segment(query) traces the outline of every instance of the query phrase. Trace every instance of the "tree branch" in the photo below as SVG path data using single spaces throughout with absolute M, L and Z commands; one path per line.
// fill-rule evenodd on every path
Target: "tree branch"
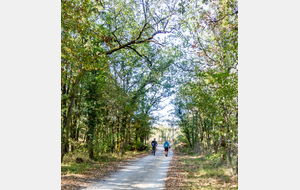
M 141 55 L 138 51 L 130 46 L 126 47 L 134 51 L 141 57 L 145 57 L 150 66 L 151 67 L 152 67 L 152 63 L 147 56 L 145 56 Z

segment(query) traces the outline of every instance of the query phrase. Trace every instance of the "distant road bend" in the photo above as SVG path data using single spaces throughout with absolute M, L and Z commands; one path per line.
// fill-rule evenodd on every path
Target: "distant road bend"
M 155 156 L 151 155 L 132 161 L 131 161 L 130 165 L 126 166 L 122 169 L 114 173 L 109 177 L 107 177 L 99 182 L 85 189 L 87 190 L 118 190 L 122 189 L 135 190 L 141 189 L 146 190 L 156 190 L 164 188 L 164 180 L 166 179 L 169 166 L 173 153 L 171 148 L 167 157 L 166 157 L 164 153 L 164 149 L 162 145 L 157 145 L 157 151 Z

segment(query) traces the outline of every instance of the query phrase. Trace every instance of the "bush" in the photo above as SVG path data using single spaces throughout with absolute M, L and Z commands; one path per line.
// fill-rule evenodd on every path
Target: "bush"
M 89 159 L 88 152 L 86 149 L 77 149 L 72 152 L 67 153 L 64 157 L 63 162 L 66 163 L 76 163 L 76 159 L 78 158 L 80 158 L 84 161 L 82 162 L 93 162 L 93 161 Z
M 83 163 L 83 159 L 79 157 L 76 158 L 76 163 Z
M 133 143 L 127 143 L 129 144 L 124 144 L 123 149 L 126 151 L 133 151 L 134 150 Z
M 219 153 L 211 155 L 212 156 L 206 156 L 207 159 L 212 161 L 216 163 L 219 162 L 220 158 L 221 160 L 221 152 L 219 152 Z
M 136 149 L 139 151 L 144 151 L 148 149 L 150 149 L 150 147 L 146 146 L 148 145 L 143 144 L 141 145 Z
M 128 143 L 123 146 L 123 149 L 126 151 L 132 151 L 136 150 L 141 151 L 150 150 L 150 147 L 149 146 L 144 144 L 145 143 L 137 142 L 133 141 L 133 142 Z

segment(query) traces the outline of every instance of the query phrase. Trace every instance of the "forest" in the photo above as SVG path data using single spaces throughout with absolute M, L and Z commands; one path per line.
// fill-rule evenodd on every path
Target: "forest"
M 176 118 L 176 122 L 182 133 L 178 140 L 186 144 L 189 149 L 202 154 L 216 155 L 220 157 L 222 162 L 237 167 L 238 163 L 238 2 L 234 0 L 61 0 L 61 163 L 67 154 L 79 150 L 86 151 L 90 159 L 97 160 L 103 153 L 112 153 L 121 155 L 130 150 L 147 150 L 147 141 L 155 128 L 155 124 L 160 118 L 152 113 L 164 109 L 162 102 L 166 99 L 173 97 L 171 103 L 174 108 L 171 114 Z

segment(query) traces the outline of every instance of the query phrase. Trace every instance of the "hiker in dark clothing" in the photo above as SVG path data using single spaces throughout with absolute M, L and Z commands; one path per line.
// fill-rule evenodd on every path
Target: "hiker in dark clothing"
M 154 138 L 152 142 L 151 143 L 152 148 L 152 152 L 155 156 L 155 154 L 157 143 L 156 139 Z

